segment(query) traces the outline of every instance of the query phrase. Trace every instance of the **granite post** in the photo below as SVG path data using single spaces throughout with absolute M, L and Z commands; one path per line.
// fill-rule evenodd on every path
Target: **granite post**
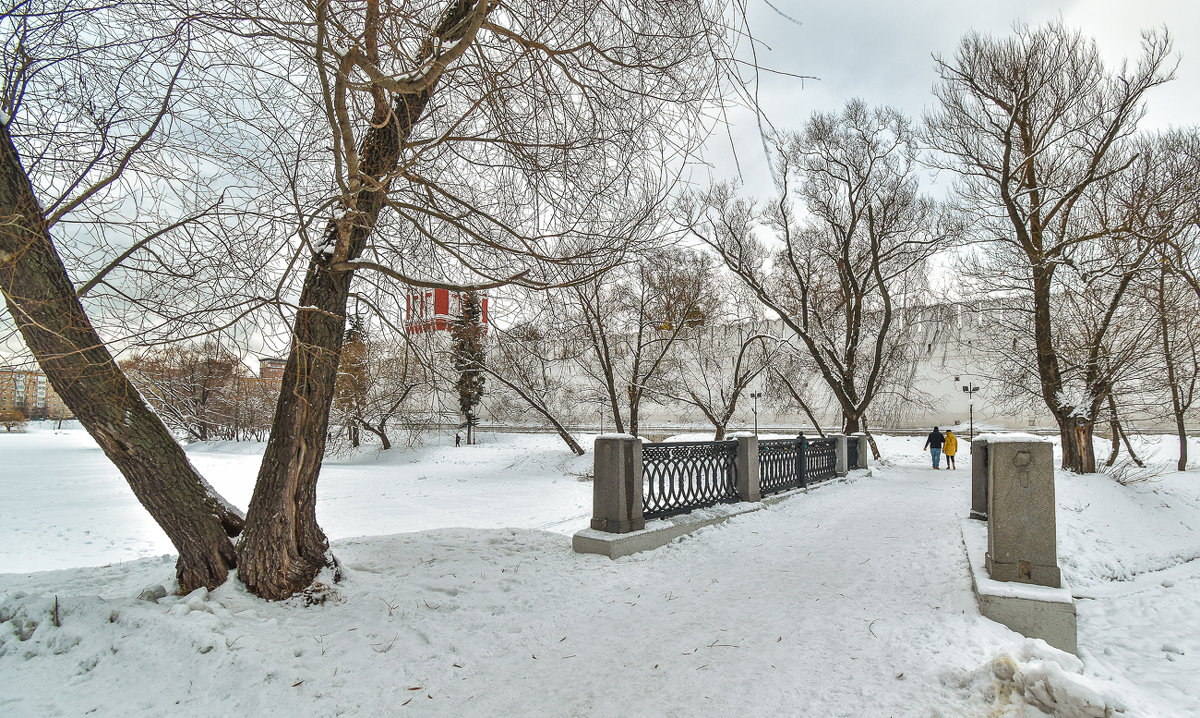
M 848 437 L 844 434 L 836 434 L 831 437 L 835 439 L 836 453 L 835 472 L 837 476 L 842 477 L 848 475 Z
M 593 513 L 590 525 L 593 529 L 613 533 L 627 533 L 645 528 L 643 513 L 642 441 L 630 435 L 612 434 L 599 436 L 595 441 L 594 452 Z
M 854 435 L 857 439 L 857 464 L 849 468 L 858 469 L 869 469 L 870 453 L 871 449 L 866 432 L 859 432 Z
M 988 515 L 988 438 L 977 436 L 971 443 L 970 449 L 971 461 L 971 487 L 972 491 L 969 518 L 987 521 Z
M 1050 442 L 1032 436 L 1001 440 L 995 436 L 987 442 L 988 489 L 987 504 L 988 527 L 987 572 L 992 579 L 1057 587 L 1061 586 L 1061 574 L 1057 564 L 1053 448 Z
M 760 467 L 758 451 L 758 436 L 738 434 L 734 437 L 737 442 L 737 456 L 736 460 L 737 478 L 737 492 L 741 501 L 754 502 L 761 501 L 760 478 Z

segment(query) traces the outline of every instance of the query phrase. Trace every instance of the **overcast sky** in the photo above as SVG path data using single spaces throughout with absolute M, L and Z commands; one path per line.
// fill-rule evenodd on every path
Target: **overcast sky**
M 763 73 L 758 97 L 772 123 L 779 128 L 798 128 L 813 111 L 839 110 L 850 97 L 861 97 L 871 105 L 890 104 L 917 119 L 931 103 L 934 78 L 932 54 L 952 57 L 962 35 L 973 29 L 993 35 L 1010 35 L 1014 21 L 1037 25 L 1061 17 L 1066 25 L 1094 38 L 1110 67 L 1118 65 L 1123 58 L 1135 59 L 1140 52 L 1140 30 L 1166 25 L 1173 38 L 1176 55 L 1182 58 L 1176 80 L 1148 94 L 1149 115 L 1141 127 L 1148 129 L 1200 123 L 1200 3 L 1195 0 L 1077 0 L 1073 2 L 1018 0 L 983 2 L 936 0 L 847 0 L 843 2 L 803 2 L 786 0 L 750 0 L 752 29 L 760 42 L 759 62 L 773 69 L 820 78 L 803 81 Z M 760 197 L 770 192 L 770 179 L 753 115 L 734 117 L 733 139 L 746 189 Z M 728 138 L 722 138 L 712 155 L 718 180 L 737 172 L 730 158 Z

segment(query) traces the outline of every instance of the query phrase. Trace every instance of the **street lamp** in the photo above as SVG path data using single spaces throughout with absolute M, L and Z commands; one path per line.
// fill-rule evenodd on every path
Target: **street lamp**
M 762 396 L 762 392 L 751 392 L 750 396 L 753 401 L 753 407 L 752 409 L 754 417 L 754 431 L 756 437 L 758 433 L 757 400 Z
M 962 388 L 963 392 L 968 394 L 969 402 L 970 440 L 973 441 L 973 395 L 981 388 L 973 384 L 963 385 Z

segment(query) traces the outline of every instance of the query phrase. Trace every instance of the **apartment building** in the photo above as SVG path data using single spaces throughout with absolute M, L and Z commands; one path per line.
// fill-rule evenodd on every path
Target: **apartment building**
M 54 419 L 69 418 L 72 414 L 54 391 L 42 371 L 12 367 L 0 367 L 0 413 L 19 412 L 29 419 Z

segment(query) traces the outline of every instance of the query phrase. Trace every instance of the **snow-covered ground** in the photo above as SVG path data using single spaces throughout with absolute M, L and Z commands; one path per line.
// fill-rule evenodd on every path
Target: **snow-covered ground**
M 590 516 L 590 456 L 575 458 L 551 436 L 486 436 L 478 447 L 434 446 L 331 461 L 322 474 L 319 515 L 348 574 L 322 605 L 261 602 L 233 580 L 214 592 L 139 601 L 143 588 L 172 582 L 171 548 L 84 432 L 35 429 L 24 435 L 0 435 L 0 573 L 0 631 L 0 716 L 144 715 L 279 712 L 318 716 L 592 716 L 802 715 L 807 716 L 1200 716 L 1200 472 L 1166 473 L 1124 488 L 1105 475 L 1057 477 L 1060 564 L 1078 598 L 1080 660 L 1023 637 L 977 614 L 958 526 L 969 505 L 969 457 L 953 472 L 928 469 L 919 438 L 881 438 L 886 460 L 874 468 L 693 534 L 664 548 L 614 561 L 572 553 L 568 536 Z M 188 448 L 193 461 L 223 494 L 244 507 L 249 497 L 262 445 L 208 444 Z M 1160 465 L 1170 461 L 1170 440 L 1154 438 L 1138 447 Z

